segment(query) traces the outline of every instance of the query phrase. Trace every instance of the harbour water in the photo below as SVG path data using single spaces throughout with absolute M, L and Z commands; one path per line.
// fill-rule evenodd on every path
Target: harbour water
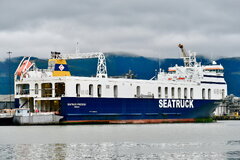
M 44 159 L 62 160 L 87 159 L 172 159 L 240 159 L 240 121 L 219 121 L 215 123 L 193 123 L 185 124 L 181 123 L 169 124 L 151 124 L 137 125 L 133 124 L 117 125 L 74 125 L 52 126 L 0 126 L 0 160 L 11 159 L 17 160 Z

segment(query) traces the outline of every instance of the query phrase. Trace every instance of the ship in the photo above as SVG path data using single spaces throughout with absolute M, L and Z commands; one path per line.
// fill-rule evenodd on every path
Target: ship
M 107 73 L 106 56 L 101 52 L 81 53 L 77 52 L 73 54 L 62 54 L 59 52 L 51 52 L 51 57 L 48 61 L 48 69 L 39 69 L 34 62 L 29 59 L 32 57 L 23 57 L 15 73 L 15 103 L 18 108 L 29 108 L 30 112 L 52 112 L 63 117 L 60 121 L 61 124 L 76 123 L 112 123 L 116 124 L 133 123 L 151 123 L 184 122 L 196 122 L 210 118 L 219 103 L 227 94 L 227 85 L 224 79 L 224 69 L 222 65 L 218 64 L 214 61 L 210 64 L 204 65 L 197 61 L 195 52 L 186 51 L 183 45 L 179 44 L 183 66 L 176 65 L 169 67 L 167 73 L 160 69 L 154 77 L 148 80 L 142 79 L 135 79 L 134 76 L 126 76 L 110 77 Z M 87 59 L 90 58 L 98 58 L 96 76 L 91 77 L 77 76 L 72 76 L 66 61 L 70 59 Z

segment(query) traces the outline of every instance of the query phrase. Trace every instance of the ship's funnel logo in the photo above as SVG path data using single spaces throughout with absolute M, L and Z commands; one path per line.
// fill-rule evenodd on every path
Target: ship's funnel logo
M 60 71 L 63 71 L 65 67 L 61 64 L 59 67 Z

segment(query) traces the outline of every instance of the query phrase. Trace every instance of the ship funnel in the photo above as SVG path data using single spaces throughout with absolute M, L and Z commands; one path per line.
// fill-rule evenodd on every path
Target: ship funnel
M 71 76 L 71 74 L 68 68 L 68 67 L 67 63 L 65 59 L 62 59 L 61 53 L 59 52 L 51 52 L 51 59 L 48 60 L 48 66 L 49 70 L 53 71 L 52 72 L 52 75 L 55 76 Z

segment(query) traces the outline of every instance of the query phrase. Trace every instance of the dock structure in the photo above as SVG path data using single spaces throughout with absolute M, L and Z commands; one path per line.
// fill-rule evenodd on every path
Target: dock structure
M 29 125 L 48 124 L 59 124 L 59 122 L 62 117 L 57 115 L 53 112 L 49 112 L 31 113 L 29 112 L 29 108 L 16 108 L 15 106 L 14 95 L 0 95 L 0 125 Z
M 15 113 L 15 110 L 12 108 L 15 108 L 14 95 L 0 95 L 0 125 L 11 125 L 13 120 L 13 117 Z
M 15 106 L 14 95 L 0 95 L 0 109 L 10 109 L 15 108 Z
M 216 119 L 240 119 L 240 97 L 237 97 L 231 94 L 232 95 L 227 96 L 220 104 L 217 109 L 216 108 L 215 115 Z
M 49 112 L 35 113 L 31 113 L 29 108 L 23 108 L 21 109 L 17 109 L 15 114 L 14 115 L 13 120 L 13 124 L 18 125 L 38 125 L 43 124 L 47 125 L 52 124 L 59 124 L 61 118 L 64 118 L 61 116 L 57 115 L 53 112 Z

